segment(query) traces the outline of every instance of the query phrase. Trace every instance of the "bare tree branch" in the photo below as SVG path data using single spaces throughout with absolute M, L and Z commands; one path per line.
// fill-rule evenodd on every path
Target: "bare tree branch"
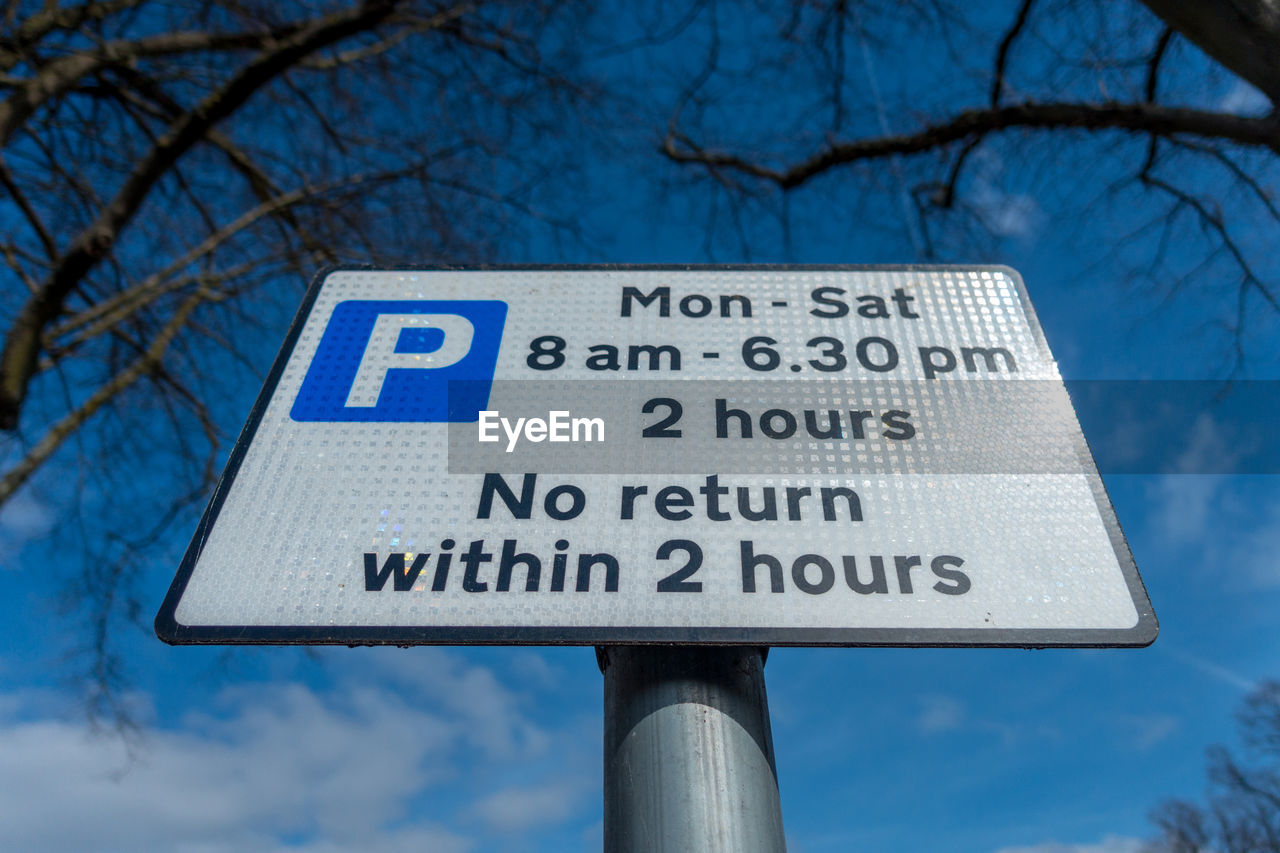
M 15 428 L 30 380 L 35 370 L 43 329 L 58 316 L 68 295 L 108 252 L 156 183 L 182 155 L 222 119 L 236 110 L 262 87 L 308 55 L 353 34 L 373 28 L 395 9 L 396 0 L 371 0 L 355 8 L 330 14 L 305 26 L 257 56 L 217 90 L 204 98 L 198 106 L 174 121 L 98 217 L 75 238 L 33 298 L 29 300 L 13 322 L 0 357 L 0 429 Z
M 1145 88 L 1145 99 L 1147 103 L 1156 103 L 1157 97 L 1158 77 L 1160 66 L 1174 35 L 1174 30 L 1170 27 L 1166 27 L 1158 39 L 1148 64 L 1148 73 Z
M 346 187 L 368 187 L 396 179 L 421 167 L 416 165 L 409 169 L 395 170 L 373 176 L 358 175 L 319 187 L 302 187 L 268 198 L 233 221 L 215 229 L 198 244 L 168 265 L 129 288 L 70 317 L 48 330 L 44 347 L 59 358 L 68 349 L 112 329 L 125 319 L 165 295 L 200 280 L 201 276 L 174 277 L 181 271 L 215 252 L 229 241 L 267 217 L 315 200 Z M 253 268 L 258 261 L 250 260 L 241 267 L 245 271 Z M 72 340 L 64 342 L 59 339 L 78 331 Z
M 54 454 L 67 438 L 106 404 L 159 364 L 169 346 L 197 306 L 204 302 L 220 299 L 220 295 L 202 289 L 190 295 L 174 313 L 170 319 L 156 336 L 144 354 L 98 389 L 83 403 L 49 428 L 24 457 L 0 478 L 0 505 L 7 501 L 34 473 L 38 468 Z
M 577 164 L 565 155 L 580 142 L 557 138 L 575 101 L 600 98 L 595 72 L 577 63 L 594 39 L 578 44 L 591 4 L 505 0 L 165 0 L 29 0 L 0 5 L 0 197 L 9 233 L 0 236 L 0 265 L 9 283 L 0 330 L 0 398 L 7 375 L 19 398 L 8 423 L 21 425 L 0 471 L 0 501 L 31 488 L 57 509 L 60 536 L 82 549 L 94 582 L 69 606 L 85 658 L 76 680 L 94 712 L 121 721 L 130 709 L 120 700 L 129 672 L 114 637 L 138 613 L 138 580 L 194 504 L 207 497 L 243 394 L 260 374 L 302 288 L 322 260 L 465 261 L 493 248 L 517 257 L 522 236 L 552 232 L 580 237 L 574 218 L 556 207 Z M 143 459 L 154 465 L 155 478 L 137 477 Z
M 1280 223 L 1280 210 L 1271 194 L 1263 188 L 1256 176 L 1246 171 L 1240 164 L 1213 145 L 1188 139 L 1168 140 L 1173 147 L 1187 150 L 1204 156 L 1219 164 L 1230 173 L 1235 180 L 1249 191 L 1276 221 Z
M 1265 738 L 1280 739 L 1280 682 L 1271 681 L 1261 684 L 1246 700 L 1245 710 L 1240 714 L 1241 729 L 1246 730 L 1250 764 L 1242 764 L 1223 746 L 1209 749 L 1209 779 L 1212 793 L 1204 807 L 1180 799 L 1166 802 L 1157 809 L 1152 818 L 1161 835 L 1145 847 L 1147 853 L 1278 853 L 1280 847 L 1280 757 L 1248 734 L 1260 734 Z
M 1280 11 L 1271 0 L 1216 0 L 1212 2 L 1188 2 L 1184 0 L 1142 0 L 1154 13 L 1217 61 L 1262 91 L 1274 105 L 1280 102 L 1280 52 L 1274 48 L 1280 41 Z
M 1274 310 L 1280 311 L 1280 301 L 1255 273 L 1239 244 L 1228 231 L 1221 210 L 1203 199 L 1196 197 L 1166 180 L 1155 176 L 1148 169 L 1139 177 L 1144 185 L 1164 192 L 1177 201 L 1179 207 L 1188 208 L 1195 212 L 1199 221 L 1204 229 L 1216 235 L 1221 245 L 1231 256 L 1242 271 L 1244 287 L 1256 290 Z
M 385 53 L 406 41 L 413 36 L 439 29 L 447 22 L 440 14 L 423 19 L 417 19 L 406 21 L 388 36 L 364 46 L 341 52 L 325 57 L 314 57 L 301 62 L 298 67 L 313 71 L 330 71 L 340 67 L 354 64 Z M 454 20 L 474 10 L 475 4 L 463 4 L 450 9 L 446 14 L 449 20 Z
M 47 3 L 44 8 L 24 19 L 13 36 L 0 41 L 0 70 L 10 70 L 27 55 L 27 51 L 50 34 L 58 31 L 67 32 L 75 31 L 89 22 L 103 20 L 124 10 L 143 5 L 147 0 L 112 0 L 108 2 L 89 1 L 76 6 L 63 6 L 55 2 Z
M 942 123 L 931 125 L 913 134 L 883 136 L 834 144 L 802 161 L 777 170 L 729 153 L 702 150 L 689 141 L 670 132 L 664 141 L 662 152 L 673 161 L 729 169 L 775 183 L 784 190 L 793 189 L 826 171 L 855 162 L 929 152 L 957 142 L 1016 128 L 1043 130 L 1060 129 L 1115 130 L 1171 136 L 1182 135 L 1228 140 L 1245 146 L 1264 147 L 1280 154 L 1280 124 L 1269 118 L 1251 118 L 1190 108 L 1128 103 L 1027 103 L 993 109 L 974 109 L 961 112 Z
M 173 122 L 186 111 L 153 79 L 130 68 L 121 67 L 114 70 L 132 87 L 110 87 L 117 96 L 130 103 L 139 103 L 154 116 Z M 225 134 L 215 127 L 207 132 L 205 141 L 222 152 L 234 169 L 244 177 L 255 197 L 263 204 L 269 204 L 281 192 L 267 172 Z M 331 263 L 336 261 L 331 249 L 304 228 L 292 212 L 292 205 L 284 205 L 271 212 L 278 217 L 284 225 L 295 233 L 313 256 Z
M 0 184 L 13 200 L 26 219 L 45 250 L 50 261 L 56 262 L 58 254 L 56 245 L 47 227 L 36 212 L 20 188 L 4 160 L 0 157 Z
M 47 63 L 32 77 L 15 86 L 13 92 L 0 106 L 0 147 L 7 146 L 13 135 L 41 106 L 67 91 L 87 76 L 112 65 L 123 64 L 147 57 L 203 51 L 247 50 L 256 48 L 267 50 L 283 41 L 292 41 L 300 30 L 295 24 L 269 32 L 219 33 L 184 32 L 172 33 L 130 41 L 112 42 L 91 53 L 74 53 Z
M 993 109 L 999 106 L 1005 83 L 1007 61 L 1013 43 L 1021 32 L 1027 22 L 1034 0 L 1022 0 L 1014 22 L 1001 41 L 996 55 L 995 68 L 990 97 L 990 105 Z

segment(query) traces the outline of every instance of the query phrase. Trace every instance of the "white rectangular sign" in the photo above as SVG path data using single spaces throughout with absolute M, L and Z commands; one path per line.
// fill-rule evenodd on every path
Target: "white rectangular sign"
M 156 620 L 157 634 L 173 643 L 508 644 L 710 643 L 777 645 L 1136 646 L 1152 642 L 1158 625 L 1019 276 L 1005 267 L 555 267 L 448 270 L 334 270 L 317 278 L 306 298 Z

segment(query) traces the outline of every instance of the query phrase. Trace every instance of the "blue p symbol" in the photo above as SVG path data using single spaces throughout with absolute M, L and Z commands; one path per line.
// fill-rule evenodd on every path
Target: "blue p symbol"
M 333 311 L 290 413 L 293 420 L 337 422 L 471 422 L 487 405 L 507 309 L 506 303 L 497 301 L 350 301 L 339 303 Z

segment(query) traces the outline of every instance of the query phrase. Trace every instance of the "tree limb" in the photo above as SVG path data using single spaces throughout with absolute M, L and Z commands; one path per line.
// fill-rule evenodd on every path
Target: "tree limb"
M 45 225 L 20 188 L 4 160 L 0 157 L 0 184 L 13 200 L 26 219 L 45 250 L 50 261 L 56 262 L 58 253 L 52 236 Z
M 1009 53 L 1013 43 L 1024 27 L 1032 7 L 1034 0 L 1023 0 L 1018 11 L 1014 22 L 1003 38 L 998 48 L 995 65 L 995 71 L 990 98 L 990 105 L 994 108 L 999 106 L 1005 83 L 1005 73 Z
M 142 106 L 152 115 L 172 122 L 186 111 L 154 79 L 129 67 L 120 67 L 113 70 L 129 87 L 108 84 L 122 101 L 136 104 L 142 99 Z M 282 193 L 269 175 L 245 152 L 220 130 L 213 128 L 206 133 L 205 141 L 223 153 L 232 167 L 243 176 L 255 197 L 263 204 L 269 204 Z M 297 235 L 309 252 L 332 263 L 336 261 L 331 250 L 312 235 L 293 215 L 290 204 L 277 208 L 273 213 Z
M 446 24 L 475 9 L 475 4 L 464 4 L 449 9 L 425 19 L 416 19 L 406 22 L 395 30 L 391 35 L 367 45 L 338 53 L 332 56 L 311 58 L 301 63 L 300 67 L 312 71 L 328 71 L 362 61 L 387 52 L 414 35 L 439 29 Z
M 1184 0 L 1141 0 L 1155 14 L 1219 63 L 1256 87 L 1266 95 L 1273 106 L 1280 102 L 1280 52 L 1275 49 L 1280 42 L 1280 9 L 1273 0 L 1215 0 L 1211 2 L 1188 2 Z
M 111 0 L 107 2 L 95 2 L 91 0 L 76 6 L 66 7 L 51 2 L 42 9 L 24 19 L 13 36 L 0 41 L 0 69 L 9 70 L 19 63 L 27 53 L 28 49 L 52 33 L 74 31 L 90 21 L 99 21 L 119 12 L 142 4 L 146 0 Z
M 1157 99 L 1158 76 L 1161 63 L 1171 42 L 1174 32 L 1171 27 L 1166 27 L 1159 37 L 1148 64 L 1148 73 L 1145 88 L 1145 101 L 1153 104 Z
M 47 348 L 54 348 L 52 342 L 79 329 L 87 327 L 69 346 L 99 334 L 158 298 L 185 285 L 190 279 L 172 279 L 182 269 L 211 254 L 228 241 L 263 218 L 280 212 L 340 185 L 336 184 L 324 188 L 301 187 L 268 199 L 244 213 L 233 221 L 215 230 L 193 248 L 164 268 L 126 290 L 71 317 L 49 330 Z
M 1245 146 L 1264 147 L 1280 154 L 1280 124 L 1269 118 L 1251 118 L 1190 108 L 1113 102 L 1097 104 L 1079 103 L 1028 103 L 996 108 L 969 109 L 956 114 L 943 123 L 931 125 L 911 134 L 890 135 L 834 144 L 789 168 L 775 169 L 729 153 L 702 150 L 672 132 L 667 135 L 661 150 L 672 161 L 729 169 L 775 183 L 784 190 L 792 189 L 827 171 L 853 162 L 929 152 L 958 142 L 1016 128 L 1038 129 L 1118 130 L 1167 136 L 1185 135 L 1228 140 Z
M 45 431 L 42 437 L 23 458 L 0 478 L 0 507 L 6 502 L 62 444 L 72 434 L 107 403 L 161 363 L 165 352 L 196 307 L 203 302 L 219 299 L 219 295 L 202 289 L 192 294 L 181 304 L 142 355 L 100 387 L 82 404 Z
M 46 333 L 42 347 L 56 360 L 88 340 L 112 331 L 127 319 L 163 297 L 204 278 L 204 274 L 177 276 L 183 269 L 211 256 L 229 241 L 264 219 L 316 201 L 345 189 L 369 189 L 417 174 L 428 166 L 424 163 L 413 163 L 403 168 L 371 175 L 356 175 L 316 187 L 305 186 L 267 198 L 232 221 L 211 231 L 201 242 L 162 269 L 131 286 L 54 325 Z M 219 273 L 224 278 L 231 278 L 253 269 L 261 261 L 255 258 Z M 70 340 L 61 340 L 70 335 Z
M 58 316 L 67 297 L 112 248 L 153 187 L 185 152 L 204 137 L 211 128 L 242 105 L 256 92 L 305 57 L 326 46 L 376 26 L 394 10 L 398 0 L 368 0 L 356 8 L 333 13 L 315 21 L 255 57 L 220 88 L 207 96 L 194 108 L 174 121 L 146 156 L 142 158 L 113 199 L 72 242 L 34 296 L 24 306 L 9 331 L 0 358 L 0 429 L 15 429 L 30 380 L 35 371 L 43 330 Z
M 13 135 L 40 106 L 67 91 L 85 77 L 110 66 L 128 63 L 144 57 L 208 51 L 267 49 L 282 39 L 288 41 L 291 34 L 296 38 L 299 28 L 293 24 L 273 31 L 228 33 L 176 32 L 129 41 L 108 42 L 96 51 L 70 54 L 47 63 L 32 77 L 23 81 L 0 106 L 0 147 L 5 147 Z

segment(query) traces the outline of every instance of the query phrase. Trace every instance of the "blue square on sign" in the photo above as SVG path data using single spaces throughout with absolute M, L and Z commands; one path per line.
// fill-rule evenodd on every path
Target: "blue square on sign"
M 297 422 L 473 422 L 487 405 L 508 306 L 502 301 L 349 300 L 339 303 L 333 311 L 290 413 Z
M 411 353 L 426 354 L 435 352 L 443 346 L 445 339 L 445 335 L 442 329 L 431 327 L 421 328 L 408 327 L 401 329 L 395 350 L 398 353 Z

